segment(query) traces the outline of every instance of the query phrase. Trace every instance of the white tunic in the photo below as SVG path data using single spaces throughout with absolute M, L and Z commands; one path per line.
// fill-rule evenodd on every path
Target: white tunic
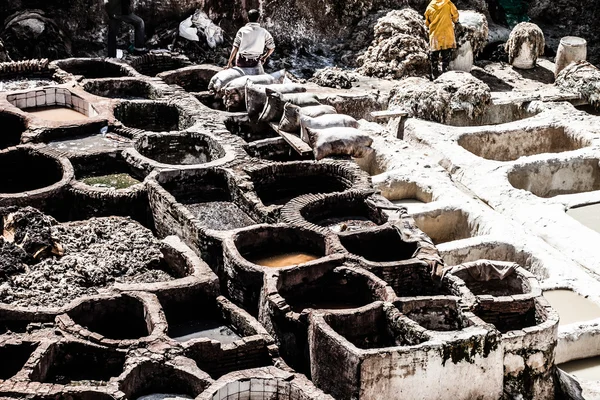
M 275 49 L 274 41 L 271 35 L 267 30 L 263 28 L 257 23 L 247 23 L 245 26 L 239 29 L 234 41 L 233 46 L 239 48 L 238 52 L 240 55 L 250 59 L 255 59 L 259 57 L 263 54 L 265 47 L 269 49 Z

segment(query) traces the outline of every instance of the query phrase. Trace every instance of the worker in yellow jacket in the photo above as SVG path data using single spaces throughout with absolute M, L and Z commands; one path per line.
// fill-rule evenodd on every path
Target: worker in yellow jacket
M 442 57 L 442 73 L 448 70 L 452 52 L 452 49 L 456 48 L 456 43 L 454 29 L 454 24 L 458 23 L 459 15 L 456 6 L 449 0 L 431 0 L 425 12 L 425 25 L 429 28 L 430 52 L 432 71 L 435 78 L 439 75 L 439 58 Z

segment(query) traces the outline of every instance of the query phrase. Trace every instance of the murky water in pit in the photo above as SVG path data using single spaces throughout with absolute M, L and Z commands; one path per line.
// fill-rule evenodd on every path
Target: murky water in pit
M 202 320 L 195 320 L 169 327 L 169 336 L 179 342 L 183 342 L 197 338 L 207 338 L 218 341 L 224 344 L 231 343 L 242 338 L 229 327 L 225 325 L 220 321 L 213 319 L 204 319 Z
M 253 220 L 233 202 L 221 201 L 215 201 L 213 202 L 197 203 L 185 204 L 185 206 L 200 222 L 203 225 L 210 229 L 217 230 L 227 230 L 240 228 L 256 224 L 257 223 Z
M 578 380 L 595 381 L 600 380 L 600 357 L 593 357 L 585 359 L 576 360 L 561 364 L 558 365 L 559 368 L 566 372 L 575 376 Z
M 101 134 L 95 134 L 93 135 L 81 136 L 48 142 L 48 146 L 59 150 L 79 153 L 83 153 L 94 150 L 95 151 L 99 151 L 112 150 L 116 148 L 121 148 L 133 146 L 131 140 L 127 138 L 113 134 L 109 134 L 105 135 Z
M 570 290 L 550 290 L 543 293 L 543 294 L 553 308 L 558 312 L 560 319 L 559 326 L 580 322 L 589 321 L 600 317 L 600 306 Z
M 140 183 L 140 181 L 132 177 L 126 173 L 119 173 L 115 174 L 112 174 L 100 176 L 95 176 L 87 177 L 80 179 L 81 182 L 90 186 L 101 188 L 123 189 L 128 188 L 136 184 Z
M 296 265 L 304 263 L 318 259 L 319 257 L 308 253 L 300 252 L 290 252 L 288 253 L 280 254 L 254 259 L 248 260 L 256 264 L 267 267 L 274 268 L 279 268 Z
M 61 107 L 48 107 L 40 109 L 25 109 L 24 111 L 39 118 L 49 121 L 67 121 L 84 120 L 89 118 L 89 117 L 74 110 L 69 108 Z
M 600 203 L 590 205 L 568 209 L 566 214 L 573 218 L 585 226 L 595 231 L 600 233 Z

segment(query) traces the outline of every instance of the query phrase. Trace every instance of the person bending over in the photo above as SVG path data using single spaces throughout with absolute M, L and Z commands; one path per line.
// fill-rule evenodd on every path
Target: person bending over
M 454 28 L 454 24 L 459 22 L 459 14 L 457 8 L 450 0 L 432 0 L 427 7 L 425 14 L 425 24 L 429 29 L 430 51 L 430 58 L 432 66 L 432 73 L 435 79 L 439 74 L 439 60 L 441 55 L 442 74 L 448 70 L 452 53 L 452 49 L 456 48 L 456 44 Z
M 246 68 L 259 67 L 259 73 L 264 73 L 262 66 L 273 52 L 275 48 L 274 40 L 269 32 L 260 26 L 258 22 L 260 15 L 258 10 L 253 9 L 248 12 L 248 18 L 249 22 L 238 31 L 234 41 L 232 51 L 226 69 L 233 67 L 234 60 L 237 67 Z
M 117 53 L 117 32 L 121 22 L 125 22 L 131 24 L 135 29 L 134 55 L 139 55 L 147 53 L 145 46 L 145 25 L 143 19 L 133 13 L 132 0 L 103 0 L 105 8 L 109 18 L 108 27 L 108 57 L 116 57 Z

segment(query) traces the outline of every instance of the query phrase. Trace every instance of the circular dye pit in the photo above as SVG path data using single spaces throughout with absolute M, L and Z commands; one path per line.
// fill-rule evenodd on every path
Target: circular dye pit
M 115 107 L 114 112 L 115 118 L 122 122 L 126 127 L 138 129 L 146 131 L 157 132 L 177 131 L 186 129 L 192 125 L 192 121 L 185 118 L 178 107 L 164 103 L 144 101 L 133 102 L 127 101 L 121 103 Z
M 2 127 L 2 131 L 0 134 L 0 150 L 12 146 L 19 145 L 22 133 L 26 130 L 26 125 L 24 119 L 21 117 L 13 114 L 2 112 L 0 115 L 0 126 Z
M 391 262 L 411 259 L 414 253 L 417 249 L 417 243 L 413 242 L 404 242 L 401 238 L 398 232 L 394 229 L 387 229 L 374 232 L 363 232 L 339 237 L 342 245 L 351 253 L 373 262 Z
M 63 70 L 74 75 L 81 75 L 88 79 L 105 78 L 110 78 L 131 76 L 125 65 L 98 59 L 69 59 L 65 60 L 57 61 L 57 65 Z
M 303 206 L 300 211 L 300 215 L 308 222 L 336 233 L 344 233 L 353 232 L 376 227 L 385 223 L 387 220 L 386 216 L 375 207 L 371 207 L 366 202 L 363 195 L 352 194 L 344 195 L 345 194 L 324 196 Z
M 160 97 L 160 93 L 149 83 L 135 78 L 124 78 L 120 79 L 113 79 L 89 81 L 85 83 L 83 87 L 85 91 L 94 95 L 102 97 L 111 98 L 135 100 L 142 99 L 151 100 Z
M 174 165 L 192 165 L 209 163 L 225 156 L 225 151 L 221 145 L 211 138 L 205 135 L 192 133 L 184 135 L 177 134 L 171 135 L 151 135 L 144 137 L 137 142 L 135 148 L 139 153 L 148 158 L 163 164 Z
M 0 179 L 0 193 L 19 193 L 38 189 L 46 187 L 58 182 L 62 179 L 63 171 L 61 164 L 56 160 L 48 156 L 34 152 L 29 149 L 18 148 L 18 149 L 5 152 L 0 152 L 0 169 L 3 173 Z
M 130 165 L 121 158 L 117 158 L 107 155 L 98 156 L 72 160 L 75 173 L 75 178 L 82 183 L 95 188 L 106 189 L 126 189 L 142 182 L 144 178 L 139 171 L 134 170 Z
M 325 238 L 317 233 L 284 227 L 268 228 L 261 227 L 240 232 L 234 238 L 235 245 L 241 256 L 246 260 L 254 264 L 270 268 L 282 268 L 301 264 L 318 259 L 325 256 Z
M 277 205 L 282 205 L 294 198 L 307 194 L 314 194 L 340 192 L 347 190 L 356 184 L 360 177 L 351 170 L 340 165 L 308 162 L 291 162 L 283 164 L 278 164 L 249 171 L 257 194 L 264 206 Z

